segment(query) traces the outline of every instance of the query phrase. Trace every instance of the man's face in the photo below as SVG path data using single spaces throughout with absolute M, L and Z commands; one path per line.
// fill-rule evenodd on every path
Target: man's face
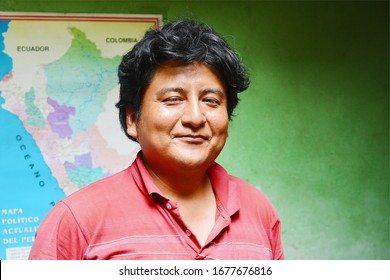
M 156 168 L 168 170 L 173 170 L 177 168 L 197 169 L 205 171 L 216 158 L 224 146 L 228 133 L 227 98 L 224 85 L 218 77 L 207 65 L 197 63 L 184 66 L 164 65 L 156 69 L 155 74 L 145 92 L 142 102 L 142 110 L 138 122 L 134 118 L 134 114 L 128 112 L 127 117 L 128 133 L 139 141 L 146 165 L 157 172 Z

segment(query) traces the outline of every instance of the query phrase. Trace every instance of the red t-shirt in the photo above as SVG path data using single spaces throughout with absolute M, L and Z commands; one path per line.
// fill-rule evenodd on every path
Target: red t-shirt
M 200 246 L 195 237 L 186 227 L 180 216 L 177 203 L 164 197 L 155 184 L 138 155 L 133 164 L 124 171 L 96 182 L 72 194 L 58 203 L 45 218 L 39 228 L 30 254 L 29 259 L 138 259 L 152 260 L 156 259 L 167 260 L 180 259 L 184 260 L 197 259 L 284 259 L 280 235 L 280 220 L 272 205 L 261 191 L 241 180 L 228 174 L 221 166 L 215 163 L 209 168 L 208 173 L 216 196 L 217 208 L 215 224 L 204 246 Z

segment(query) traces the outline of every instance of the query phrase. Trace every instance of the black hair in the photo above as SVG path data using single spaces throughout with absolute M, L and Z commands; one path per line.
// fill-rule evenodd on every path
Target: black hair
M 247 89 L 250 82 L 246 69 L 239 57 L 221 36 L 220 36 L 207 25 L 190 20 L 180 20 L 165 25 L 160 29 L 154 29 L 147 31 L 142 39 L 127 53 L 123 57 L 118 69 L 119 82 L 120 86 L 120 96 L 119 101 L 116 105 L 119 110 L 119 119 L 123 130 L 130 139 L 137 141 L 127 133 L 126 116 L 127 109 L 129 108 L 135 113 L 136 119 L 141 115 L 142 100 L 145 90 L 152 80 L 154 72 L 158 66 L 162 65 L 167 62 L 173 62 L 179 65 L 187 65 L 197 62 L 204 63 L 214 70 L 224 84 L 227 92 L 227 108 L 230 121 L 234 110 L 238 102 L 238 98 L 237 94 Z

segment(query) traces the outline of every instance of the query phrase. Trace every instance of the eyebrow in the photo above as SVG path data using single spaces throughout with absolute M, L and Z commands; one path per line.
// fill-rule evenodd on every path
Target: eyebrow
M 185 91 L 183 88 L 179 87 L 165 87 L 167 88 L 163 88 L 156 92 L 158 98 L 164 95 L 165 93 L 170 92 L 176 92 L 184 95 Z M 216 88 L 207 88 L 201 91 L 202 96 L 203 95 L 211 93 L 214 93 L 220 96 L 224 96 L 225 94 L 223 90 Z
M 160 97 L 164 95 L 165 93 L 170 92 L 176 92 L 181 93 L 181 94 L 185 92 L 183 88 L 177 87 L 166 87 L 168 88 L 163 88 L 156 92 L 158 98 L 159 97 Z
M 214 88 L 209 88 L 211 89 L 206 89 L 202 91 L 203 94 L 214 93 L 218 94 L 219 96 L 223 96 L 225 95 L 224 91 L 220 90 L 222 89 Z

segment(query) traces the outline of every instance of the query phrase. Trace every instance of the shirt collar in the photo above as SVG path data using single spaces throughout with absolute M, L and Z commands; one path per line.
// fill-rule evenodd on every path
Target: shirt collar
M 216 197 L 217 201 L 219 201 L 221 206 L 223 207 L 229 216 L 231 216 L 235 213 L 240 209 L 240 198 L 237 185 L 235 181 L 231 180 L 231 176 L 227 172 L 222 166 L 215 162 L 208 168 L 208 174 L 212 184 Z
M 155 183 L 145 166 L 142 160 L 142 151 L 140 151 L 137 155 L 135 160 L 131 167 L 132 167 L 132 173 L 137 185 L 141 191 L 153 198 L 160 197 L 165 199 L 163 200 L 168 200 L 168 199 L 164 197 L 162 193 Z

